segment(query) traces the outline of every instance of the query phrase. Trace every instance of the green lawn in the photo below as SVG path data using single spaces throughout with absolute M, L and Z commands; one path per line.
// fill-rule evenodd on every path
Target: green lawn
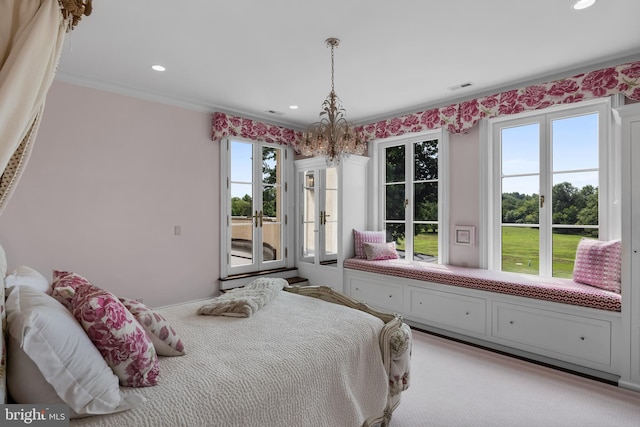
M 502 267 L 503 271 L 518 272 L 537 275 L 539 271 L 539 259 L 538 255 L 539 247 L 538 233 L 536 229 L 515 227 L 506 227 L 503 231 L 503 250 Z M 553 241 L 554 250 L 553 259 L 553 277 L 572 278 L 575 255 L 579 240 L 584 236 L 567 234 L 553 234 Z M 431 232 L 414 237 L 415 253 L 420 253 L 437 256 L 438 252 L 438 234 Z M 404 241 L 399 241 L 397 249 L 404 249 Z

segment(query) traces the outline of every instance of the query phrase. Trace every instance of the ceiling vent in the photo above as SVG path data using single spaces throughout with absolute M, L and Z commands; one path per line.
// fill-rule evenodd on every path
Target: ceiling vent
M 472 86 L 472 83 L 470 82 L 466 82 L 461 84 L 449 87 L 448 89 L 452 91 L 458 90 L 464 88 L 466 88 Z

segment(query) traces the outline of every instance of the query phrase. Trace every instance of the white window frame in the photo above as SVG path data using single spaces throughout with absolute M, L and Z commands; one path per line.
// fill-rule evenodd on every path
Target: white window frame
M 267 264 L 269 269 L 276 268 L 287 268 L 293 266 L 293 257 L 291 251 L 294 232 L 293 228 L 289 221 L 292 216 L 293 203 L 289 183 L 293 181 L 293 164 L 291 152 L 291 148 L 280 144 L 255 141 L 245 138 L 234 137 L 222 139 L 220 143 L 220 176 L 221 180 L 220 203 L 220 277 L 225 278 L 238 274 L 252 273 L 262 271 Z M 281 236 L 284 252 L 281 261 L 264 264 L 260 255 L 258 262 L 245 266 L 231 267 L 231 216 L 231 200 L 230 193 L 231 159 L 230 144 L 231 140 L 257 145 L 261 147 L 272 147 L 282 149 L 284 154 L 284 160 L 282 164 L 283 194 L 282 209 L 283 217 L 281 231 Z
M 551 118 L 566 117 L 597 111 L 602 119 L 599 131 L 599 237 L 601 241 L 620 237 L 620 180 L 619 176 L 620 164 L 620 140 L 614 137 L 612 127 L 612 103 L 610 98 L 602 98 L 566 105 L 554 106 L 544 109 L 480 121 L 481 168 L 480 199 L 480 209 L 481 215 L 478 236 L 480 244 L 480 267 L 498 271 L 501 271 L 501 191 L 500 186 L 501 158 L 499 142 L 496 137 L 496 129 L 508 122 L 513 123 L 529 121 L 544 116 L 549 116 L 545 121 L 549 122 Z M 551 266 L 543 268 L 543 259 L 552 249 L 550 238 L 541 236 L 540 265 L 540 275 L 551 275 Z M 548 182 L 545 189 L 541 189 L 541 194 L 550 190 L 553 182 Z M 550 138 L 550 131 L 545 128 L 544 140 Z M 545 220 L 541 216 L 540 221 L 541 229 Z M 541 162 L 546 161 L 541 157 Z
M 372 195 L 370 207 L 372 214 L 370 218 L 371 229 L 384 230 L 385 207 L 385 160 L 384 151 L 387 147 L 398 145 L 402 143 L 407 144 L 435 139 L 439 140 L 438 147 L 438 259 L 438 264 L 447 264 L 449 259 L 449 189 L 449 133 L 441 129 L 408 134 L 406 135 L 375 140 L 369 144 L 369 154 L 375 167 L 371 168 L 370 175 L 370 182 L 376 183 L 377 190 Z M 411 213 L 410 218 L 407 218 L 407 230 L 413 229 L 412 217 L 413 213 L 413 192 L 408 192 L 407 196 L 411 209 L 407 208 Z M 409 163 L 413 160 L 408 155 L 405 161 Z M 412 169 L 405 167 L 407 171 Z

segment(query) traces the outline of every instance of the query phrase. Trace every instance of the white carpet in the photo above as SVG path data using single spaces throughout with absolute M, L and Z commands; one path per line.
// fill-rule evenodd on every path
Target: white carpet
M 400 405 L 393 414 L 391 427 L 624 427 L 640 427 L 640 393 L 581 377 L 417 331 L 413 330 L 414 344 L 413 348 L 411 386 L 403 395 Z

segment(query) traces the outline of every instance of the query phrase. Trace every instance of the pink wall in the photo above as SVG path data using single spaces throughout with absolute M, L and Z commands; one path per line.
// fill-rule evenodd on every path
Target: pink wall
M 449 264 L 470 267 L 479 267 L 479 249 L 477 237 L 479 222 L 480 159 L 479 126 L 475 126 L 465 134 L 453 134 L 449 136 L 450 169 L 449 173 L 450 185 L 450 211 L 449 215 L 450 225 L 450 238 Z M 454 231 L 456 225 L 475 226 L 476 238 L 473 246 L 463 246 L 454 244 Z
M 218 145 L 210 140 L 210 113 L 196 112 L 55 81 L 49 93 L 44 116 L 29 163 L 15 192 L 0 220 L 0 240 L 8 255 L 9 271 L 20 265 L 29 265 L 51 279 L 51 269 L 64 269 L 76 272 L 117 295 L 144 299 L 145 303 L 153 307 L 210 296 L 217 292 L 219 272 L 219 206 L 220 190 Z M 176 224 L 182 228 L 181 236 L 173 235 Z

